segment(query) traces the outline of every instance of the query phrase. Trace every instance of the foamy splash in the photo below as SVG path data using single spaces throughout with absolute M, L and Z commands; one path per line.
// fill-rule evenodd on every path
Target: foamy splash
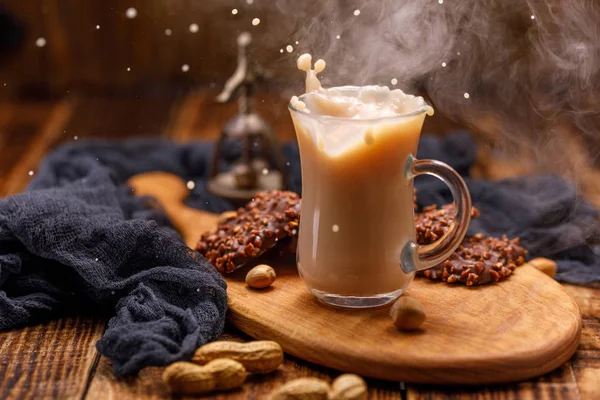
M 407 94 L 399 89 L 390 90 L 388 86 L 379 86 L 371 85 L 359 87 L 348 86 L 324 89 L 317 75 L 326 69 L 326 62 L 320 58 L 312 66 L 312 56 L 307 53 L 301 55 L 297 61 L 297 68 L 306 73 L 305 84 L 305 93 L 301 99 L 297 96 L 293 96 L 291 100 L 292 106 L 303 112 L 336 117 L 359 119 L 366 119 L 390 117 L 413 113 L 422 110 L 429 115 L 433 115 L 433 109 L 426 103 L 422 97 Z

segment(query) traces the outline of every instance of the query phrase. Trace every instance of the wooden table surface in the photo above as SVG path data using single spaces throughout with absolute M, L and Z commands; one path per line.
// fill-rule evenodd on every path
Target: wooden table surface
M 65 142 L 92 138 L 119 139 L 133 137 L 161 137 L 177 141 L 216 138 L 224 121 L 235 113 L 235 105 L 224 106 L 214 104 L 202 90 L 174 98 L 158 96 L 106 98 L 94 98 L 72 95 L 60 99 L 44 101 L 0 101 L 0 198 L 22 191 L 30 180 L 29 171 L 35 171 L 40 161 L 48 151 Z M 61 318 L 41 325 L 0 333 L 0 398 L 29 399 L 55 398 L 66 399 L 161 399 L 173 397 L 160 382 L 161 368 L 146 368 L 136 378 L 116 379 L 111 372 L 111 362 L 97 353 L 95 344 L 104 331 L 106 319 L 98 316 Z M 600 289 L 564 285 L 580 306 L 584 318 L 581 345 L 573 358 L 554 372 L 530 381 L 507 385 L 479 388 L 418 386 L 398 382 L 368 381 L 371 399 L 600 399 Z M 277 372 L 265 377 L 251 377 L 240 391 L 213 396 L 220 399 L 264 399 L 272 389 L 293 378 L 311 376 L 332 379 L 340 373 L 287 356 L 284 364 Z M 257 105 L 260 112 L 272 122 L 280 140 L 288 140 L 294 137 L 290 119 L 280 97 L 264 95 Z M 251 339 L 228 325 L 222 338 L 245 340 Z

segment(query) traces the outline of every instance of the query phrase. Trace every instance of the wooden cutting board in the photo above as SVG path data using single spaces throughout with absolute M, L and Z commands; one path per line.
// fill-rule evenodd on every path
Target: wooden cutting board
M 268 339 L 278 341 L 287 353 L 321 365 L 374 378 L 417 383 L 444 384 L 487 384 L 525 380 L 548 372 L 560 366 L 573 355 L 579 344 L 581 328 L 581 316 L 577 305 L 558 283 L 529 265 L 520 266 L 509 279 L 501 283 L 473 288 L 416 278 L 407 291 L 422 302 L 427 314 L 427 320 L 420 331 L 409 333 L 397 332 L 389 316 L 389 306 L 376 309 L 356 310 L 340 309 L 324 305 L 311 295 L 298 276 L 293 261 L 271 253 L 255 263 L 226 276 L 229 299 L 229 322 L 256 339 Z M 187 208 L 182 203 L 188 193 L 184 183 L 176 176 L 163 173 L 150 173 L 133 177 L 129 182 L 139 195 L 152 195 L 159 200 L 190 247 L 194 246 L 201 233 L 214 229 L 217 223 L 217 215 Z M 248 288 L 244 283 L 245 274 L 253 265 L 266 262 L 274 267 L 278 277 L 272 287 L 261 291 Z

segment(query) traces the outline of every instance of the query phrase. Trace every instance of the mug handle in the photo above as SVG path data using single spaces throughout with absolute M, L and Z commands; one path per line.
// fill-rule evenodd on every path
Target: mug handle
M 414 271 L 428 269 L 440 263 L 449 258 L 462 242 L 466 234 L 470 221 L 472 204 L 470 195 L 465 182 L 455 170 L 445 163 L 434 160 L 419 160 L 409 154 L 405 167 L 406 179 L 412 179 L 417 176 L 425 174 L 437 177 L 447 185 L 452 193 L 455 209 L 457 213 L 445 234 L 436 242 L 426 245 L 419 245 L 412 241 L 408 241 L 403 247 L 400 258 L 400 264 L 403 271 L 408 274 Z

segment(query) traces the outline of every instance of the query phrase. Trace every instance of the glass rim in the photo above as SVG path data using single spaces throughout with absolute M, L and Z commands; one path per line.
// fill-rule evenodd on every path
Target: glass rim
M 394 115 L 368 118 L 362 118 L 342 117 L 327 115 L 310 113 L 299 109 L 292 105 L 291 100 L 288 104 L 288 109 L 290 110 L 304 115 L 319 120 L 334 121 L 358 123 L 367 122 L 374 122 L 399 119 L 419 115 L 427 112 L 431 106 L 424 101 L 423 105 L 415 110 L 406 113 Z M 347 89 L 349 90 L 361 88 L 358 86 L 339 86 L 330 88 L 326 90 L 339 89 Z M 304 93 L 297 98 L 300 100 L 312 92 Z

